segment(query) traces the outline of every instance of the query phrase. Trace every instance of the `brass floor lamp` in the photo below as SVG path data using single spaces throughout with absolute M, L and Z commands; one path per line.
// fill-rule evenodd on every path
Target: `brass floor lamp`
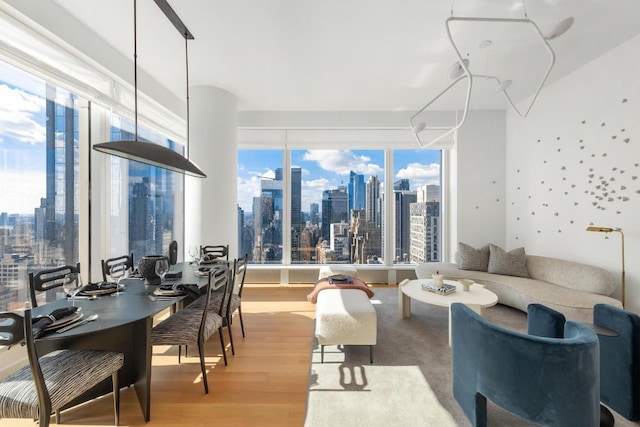
M 619 232 L 621 235 L 621 244 L 622 266 L 622 301 L 623 309 L 625 306 L 625 255 L 624 238 L 624 234 L 621 228 L 600 227 L 594 226 L 588 226 L 586 231 L 607 233 L 614 232 Z

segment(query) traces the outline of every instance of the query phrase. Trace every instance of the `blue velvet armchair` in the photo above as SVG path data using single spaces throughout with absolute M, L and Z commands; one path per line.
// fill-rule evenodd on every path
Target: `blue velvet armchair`
M 534 336 L 505 329 L 488 321 L 463 304 L 455 303 L 451 306 L 453 389 L 454 396 L 473 425 L 483 427 L 487 425 L 487 399 L 508 411 L 525 419 L 545 425 L 568 427 L 583 427 L 598 426 L 600 421 L 599 345 L 597 335 L 587 325 L 566 321 L 563 339 Z
M 601 366 L 601 401 L 624 417 L 630 420 L 636 421 L 640 420 L 640 315 L 607 304 L 596 304 L 594 308 L 594 324 L 610 329 L 618 333 L 618 336 L 600 336 Z

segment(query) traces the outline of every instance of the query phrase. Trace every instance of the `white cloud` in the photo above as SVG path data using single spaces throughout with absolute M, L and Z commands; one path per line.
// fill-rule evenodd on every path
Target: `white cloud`
M 406 167 L 399 170 L 396 174 L 396 178 L 403 179 L 409 179 L 412 188 L 422 185 L 432 184 L 439 185 L 440 179 L 440 165 L 436 163 L 427 164 L 415 163 L 409 163 Z
M 29 94 L 17 89 L 12 89 L 5 85 L 0 85 L 0 99 L 2 99 L 2 103 L 0 103 L 0 127 L 4 136 L 21 142 L 30 143 L 44 143 L 46 139 L 46 127 L 33 119 L 34 115 L 41 112 L 45 107 L 45 102 L 43 98 Z
M 246 211 L 253 211 L 253 198 L 261 195 L 261 183 L 262 179 L 275 179 L 275 171 L 271 169 L 266 169 L 262 172 L 258 171 L 250 171 L 247 173 L 247 177 L 237 177 L 238 189 L 238 205 Z M 239 165 L 239 170 L 247 171 L 243 166 Z
M 0 212 L 16 213 L 21 214 L 33 214 L 35 208 L 40 206 L 40 199 L 46 195 L 46 171 L 34 171 L 26 172 L 3 169 L 0 172 L 0 182 L 11 183 L 11 185 L 3 185 L 2 197 L 0 197 Z
M 304 155 L 304 160 L 315 162 L 321 169 L 340 175 L 347 175 L 352 171 L 366 176 L 373 175 L 382 175 L 383 171 L 382 167 L 373 163 L 367 163 L 372 160 L 366 156 L 357 156 L 350 150 L 307 150 Z

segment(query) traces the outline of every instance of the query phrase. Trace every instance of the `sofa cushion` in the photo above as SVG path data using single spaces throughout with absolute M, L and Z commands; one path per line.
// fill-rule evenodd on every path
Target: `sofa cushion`
M 458 268 L 464 270 L 487 271 L 489 262 L 490 251 L 489 244 L 487 244 L 477 249 L 469 245 L 459 241 L 457 256 L 458 264 Z
M 521 277 L 529 277 L 529 273 L 527 267 L 527 260 L 524 248 L 517 248 L 508 252 L 496 245 L 490 243 L 490 254 L 488 267 L 487 271 L 490 273 Z

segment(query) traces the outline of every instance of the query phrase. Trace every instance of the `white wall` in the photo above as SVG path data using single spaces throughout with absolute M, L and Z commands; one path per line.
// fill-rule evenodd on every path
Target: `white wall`
M 493 243 L 505 247 L 505 189 L 506 185 L 505 172 L 505 113 L 502 109 L 489 111 L 471 111 L 465 123 L 459 130 L 456 148 L 452 154 L 452 172 L 456 177 L 449 183 L 455 203 L 447 206 L 452 216 L 449 218 L 452 223 L 449 252 L 449 259 L 453 261 L 453 254 L 457 248 L 457 242 L 461 241 L 476 247 L 489 243 Z
M 638 81 L 640 70 L 637 53 L 640 49 L 639 35 L 544 89 L 528 118 L 521 120 L 511 112 L 507 113 L 507 154 L 506 158 L 507 194 L 506 223 L 507 245 L 511 247 L 524 246 L 527 253 L 552 256 L 604 267 L 619 276 L 621 271 L 621 239 L 618 233 L 607 234 L 585 232 L 587 226 L 621 227 L 625 233 L 626 253 L 626 307 L 640 313 L 640 267 L 634 261 L 638 259 L 640 234 L 637 217 L 640 207 L 640 85 Z M 620 297 L 620 289 L 613 295 Z

